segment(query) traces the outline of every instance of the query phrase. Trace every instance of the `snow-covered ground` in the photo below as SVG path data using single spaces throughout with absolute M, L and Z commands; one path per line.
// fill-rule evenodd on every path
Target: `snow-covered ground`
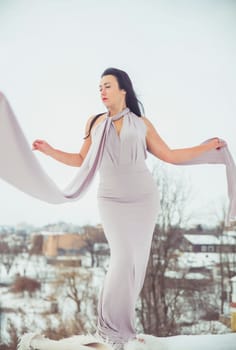
M 125 350 L 202 350 L 235 350 L 236 340 L 236 332 L 235 334 L 213 335 L 188 335 L 160 338 L 145 334 L 138 335 L 139 340 L 132 340 L 126 343 L 123 348 Z M 43 350 L 90 350 L 88 349 L 116 350 L 121 348 L 114 347 L 109 344 L 103 343 L 105 345 L 101 347 L 99 346 L 102 342 L 92 336 L 81 335 L 63 339 L 59 341 L 55 341 L 35 336 L 33 339 L 31 334 L 24 336 L 19 350 L 29 349 L 23 345 L 30 342 L 32 349 Z M 93 343 L 92 347 L 85 345 Z
M 60 323 L 68 324 L 77 311 L 75 302 L 69 296 L 67 276 L 75 275 L 76 282 L 79 287 L 79 292 L 87 295 L 84 299 L 85 303 L 81 302 L 81 313 L 91 319 L 95 316 L 90 315 L 90 307 L 88 299 L 93 298 L 93 294 L 97 295 L 105 273 L 105 269 L 95 268 L 91 269 L 83 267 L 76 268 L 64 267 L 48 264 L 46 258 L 39 256 L 30 256 L 26 253 L 15 257 L 8 274 L 4 265 L 0 265 L 0 282 L 8 283 L 12 283 L 17 275 L 25 276 L 36 279 L 41 282 L 41 289 L 37 291 L 31 296 L 26 292 L 16 294 L 11 292 L 10 285 L 5 287 L 0 287 L 0 305 L 1 315 L 0 319 L 1 325 L 0 329 L 1 333 L 0 339 L 4 342 L 9 341 L 9 324 L 13 325 L 18 331 L 19 335 L 24 330 L 41 333 L 48 328 L 56 329 Z M 91 275 L 90 284 L 90 290 L 87 290 L 86 279 Z M 58 312 L 52 311 L 55 306 Z
M 42 256 L 30 256 L 25 253 L 14 257 L 10 268 L 8 272 L 4 266 L 0 264 L 0 282 L 12 282 L 17 274 L 33 278 L 41 281 L 41 290 L 36 292 L 31 298 L 27 293 L 21 294 L 15 294 L 11 293 L 9 287 L 4 287 L 0 288 L 0 306 L 3 311 L 1 319 L 1 337 L 4 342 L 9 341 L 8 327 L 9 321 L 18 330 L 19 335 L 25 330 L 33 332 L 43 333 L 49 326 L 56 329 L 61 322 L 68 323 L 77 311 L 75 302 L 67 296 L 68 288 L 64 281 L 57 282 L 63 276 L 71 273 L 76 269 L 72 268 L 48 264 L 46 258 Z M 87 268 L 83 266 L 75 270 L 81 275 L 85 275 L 89 272 L 92 276 L 91 284 L 86 292 L 86 284 L 80 288 L 81 293 L 86 293 L 88 297 L 97 296 L 103 281 L 108 264 L 109 258 L 103 268 Z M 202 321 L 191 326 L 182 327 L 182 334 L 230 333 L 230 329 L 217 321 Z M 180 255 L 180 266 L 205 266 L 211 266 L 218 260 L 214 254 L 197 254 L 198 260 L 195 253 L 189 253 Z M 89 320 L 93 319 L 92 309 L 93 305 L 89 305 L 86 299 L 86 303 L 81 303 L 81 309 L 84 316 Z M 195 350 L 195 348 L 185 346 L 189 342 L 179 341 L 186 338 L 177 338 L 176 343 L 186 347 L 179 346 L 178 350 Z M 185 278 L 202 279 L 206 277 L 200 273 L 189 273 L 185 274 Z M 173 338 L 166 340 L 171 349 L 177 350 L 173 347 L 174 342 Z M 168 277 L 177 277 L 177 271 L 168 271 Z M 58 308 L 58 313 L 53 313 L 52 307 L 54 303 Z M 184 321 L 188 318 L 191 319 L 192 315 L 186 314 Z M 231 348 L 218 348 L 213 349 L 231 350 Z M 205 340 L 210 341 L 210 338 L 204 338 Z M 154 350 L 159 350 L 159 348 L 151 348 Z M 89 266 L 88 256 L 86 260 Z M 216 338 L 211 338 L 214 342 Z M 234 349 L 236 350 L 236 340 Z M 211 349 L 202 347 L 204 349 Z

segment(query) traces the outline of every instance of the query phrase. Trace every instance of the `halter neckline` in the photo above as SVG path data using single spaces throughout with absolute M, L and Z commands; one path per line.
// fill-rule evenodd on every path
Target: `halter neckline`
M 109 111 L 107 114 L 107 118 L 111 119 L 113 121 L 117 120 L 124 116 L 130 112 L 130 109 L 127 107 L 121 111 L 120 112 L 116 114 L 111 117 L 109 117 Z

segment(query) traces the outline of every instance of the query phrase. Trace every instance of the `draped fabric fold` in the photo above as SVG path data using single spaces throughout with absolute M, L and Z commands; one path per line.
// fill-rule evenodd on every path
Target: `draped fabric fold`
M 54 204 L 58 204 L 79 199 L 85 194 L 95 175 L 98 169 L 106 139 L 106 135 L 110 122 L 107 117 L 92 133 L 93 143 L 82 165 L 78 170 L 72 181 L 62 191 L 45 172 L 38 161 L 26 139 L 9 103 L 4 95 L 0 93 L 0 177 L 4 180 L 20 190 L 38 199 Z
M 190 161 L 180 163 L 177 165 L 188 165 L 211 164 L 220 164 L 225 165 L 227 181 L 227 190 L 228 194 L 229 202 L 228 212 L 226 218 L 226 226 L 236 222 L 236 166 L 233 158 L 227 146 L 220 149 L 215 149 L 205 152 L 199 156 L 195 158 Z M 202 143 L 206 143 L 212 139 L 208 139 Z
M 64 189 L 60 189 L 50 177 L 45 172 L 38 161 L 26 139 L 22 130 L 5 96 L 0 92 L 0 177 L 5 181 L 22 191 L 38 199 L 54 204 L 59 204 L 80 199 L 87 191 L 99 168 L 102 157 L 107 135 L 111 124 L 111 119 L 107 116 L 92 132 L 92 144 L 86 157 L 82 165 L 70 183 Z M 212 164 L 224 164 L 226 167 L 226 171 L 228 187 L 229 205 L 227 220 L 227 224 L 236 219 L 236 169 L 234 161 L 227 146 L 218 150 L 214 150 L 206 152 L 190 161 L 178 165 Z

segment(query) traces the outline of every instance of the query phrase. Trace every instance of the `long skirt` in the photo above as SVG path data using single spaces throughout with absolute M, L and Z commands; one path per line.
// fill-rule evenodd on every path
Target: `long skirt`
M 98 305 L 98 317 L 97 330 L 98 334 L 114 343 L 124 343 L 131 339 L 135 338 L 136 333 L 135 328 L 135 309 L 136 303 L 144 282 L 151 246 L 154 228 L 160 206 L 157 187 L 150 172 L 144 163 L 116 168 L 114 172 L 114 167 L 104 169 L 100 175 L 100 182 L 98 192 L 98 207 L 105 235 L 107 239 L 110 249 L 110 259 L 109 266 L 102 289 L 101 290 Z

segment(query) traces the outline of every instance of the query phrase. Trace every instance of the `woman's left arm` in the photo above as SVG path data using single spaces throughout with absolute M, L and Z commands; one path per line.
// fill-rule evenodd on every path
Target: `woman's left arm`
M 209 142 L 192 147 L 188 148 L 176 149 L 170 149 L 169 147 L 160 136 L 152 124 L 147 118 L 143 117 L 143 119 L 147 127 L 146 140 L 147 146 L 147 150 L 155 156 L 160 159 L 166 162 L 174 164 L 178 164 L 184 162 L 189 161 L 207 151 L 214 149 L 219 149 L 227 144 L 218 138 L 212 138 Z

